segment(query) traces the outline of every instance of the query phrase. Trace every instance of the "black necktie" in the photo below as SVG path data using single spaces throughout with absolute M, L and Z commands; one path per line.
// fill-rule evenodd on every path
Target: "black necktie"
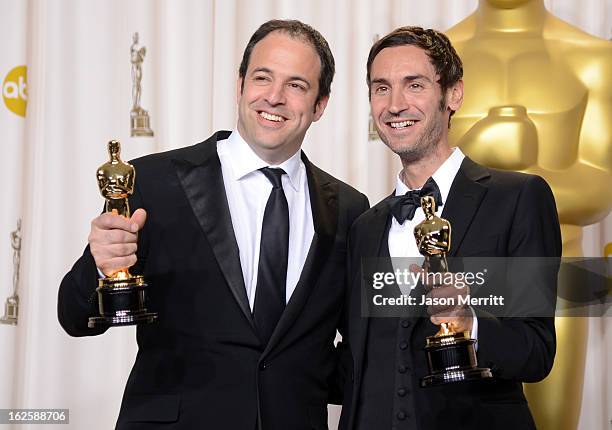
M 267 344 L 281 316 L 286 304 L 286 284 L 289 238 L 289 214 L 287 200 L 282 187 L 281 176 L 286 173 L 281 169 L 267 167 L 259 170 L 266 176 L 273 186 L 265 208 L 262 226 L 256 292 L 253 312 L 255 323 L 263 343 Z
M 416 211 L 416 208 L 421 206 L 421 197 L 429 195 L 433 196 L 436 202 L 436 207 L 442 207 L 442 200 L 439 188 L 435 181 L 430 177 L 421 189 L 409 191 L 401 196 L 394 196 L 389 199 L 390 212 L 395 218 L 399 224 L 403 224 L 406 219 L 412 220 Z

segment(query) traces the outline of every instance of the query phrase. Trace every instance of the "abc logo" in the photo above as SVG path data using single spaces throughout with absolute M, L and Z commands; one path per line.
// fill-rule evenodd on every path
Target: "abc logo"
M 23 117 L 25 117 L 27 101 L 27 92 L 26 88 L 27 82 L 27 69 L 25 65 L 21 66 L 18 66 L 9 71 L 4 80 L 2 87 L 2 93 L 4 102 L 7 108 L 14 113 Z

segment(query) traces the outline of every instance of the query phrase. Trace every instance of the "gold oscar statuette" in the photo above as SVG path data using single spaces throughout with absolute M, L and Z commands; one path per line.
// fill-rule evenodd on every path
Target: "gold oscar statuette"
M 21 219 L 17 219 L 17 226 L 16 230 L 12 231 L 10 235 L 11 239 L 11 245 L 13 249 L 13 294 L 5 300 L 5 315 L 0 319 L 0 324 L 17 325 L 18 321 L 19 298 L 18 293 L 19 277 L 21 242 Z
M 606 219 L 612 208 L 612 101 L 612 81 L 609 77 L 612 69 L 612 42 L 589 34 L 556 17 L 546 9 L 545 0 L 479 0 L 475 12 L 446 32 L 463 61 L 465 94 L 462 108 L 453 116 L 449 139 L 452 146 L 458 145 L 473 160 L 488 166 L 508 170 L 516 170 L 541 176 L 549 183 L 555 197 L 561 228 L 564 257 L 582 257 L 583 227 Z M 549 376 L 539 383 L 525 385 L 525 392 L 539 430 L 576 430 L 579 425 L 586 361 L 587 339 L 589 335 L 588 318 L 574 317 L 561 309 L 555 319 L 557 342 L 554 366 Z M 563 292 L 581 291 L 582 285 L 566 284 L 560 275 L 558 303 L 563 308 Z
M 421 387 L 430 387 L 455 382 L 475 380 L 493 377 L 489 368 L 479 368 L 474 347 L 476 340 L 471 339 L 469 331 L 459 332 L 455 331 L 452 323 L 443 322 L 438 332 L 433 336 L 427 337 L 425 349 L 428 361 L 429 374 L 421 380 Z M 435 215 L 436 209 L 435 199 L 431 196 L 423 196 L 421 200 L 421 206 L 425 214 L 425 219 L 413 229 L 419 252 L 426 258 L 423 267 L 428 273 L 439 273 L 448 272 L 448 263 L 446 257 L 451 247 L 451 226 L 449 221 Z
M 88 327 L 133 325 L 145 322 L 150 323 L 157 319 L 157 313 L 148 312 L 146 306 L 146 298 L 147 285 L 142 275 L 132 275 L 127 268 L 123 268 L 99 280 L 97 289 L 99 316 L 89 318 Z M 110 160 L 99 167 L 96 173 L 99 189 L 106 201 L 105 206 L 105 212 L 129 218 L 130 212 L 128 197 L 133 193 L 136 173 L 135 169 L 132 165 L 121 160 L 120 155 L 120 145 L 118 141 L 113 140 L 108 143 Z
M 131 127 L 131 136 L 136 137 L 140 136 L 147 137 L 152 137 L 154 133 L 150 126 L 150 118 L 148 112 L 140 106 L 142 90 L 142 66 L 146 53 L 146 47 L 139 47 L 139 37 L 138 32 L 133 34 L 133 42 L 130 48 L 131 69 L 132 83 L 132 108 L 130 113 Z

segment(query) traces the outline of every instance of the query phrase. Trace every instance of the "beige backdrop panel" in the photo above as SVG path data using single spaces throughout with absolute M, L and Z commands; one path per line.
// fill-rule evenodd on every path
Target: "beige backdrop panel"
M 5 303 L 8 297 L 13 295 L 13 252 L 10 235 L 16 228 L 17 221 L 22 215 L 23 150 L 26 118 L 9 109 L 13 102 L 24 103 L 23 92 L 18 77 L 16 83 L 8 75 L 16 67 L 26 65 L 26 4 L 21 2 L 10 2 L 3 0 L 0 3 L 0 74 L 0 151 L 2 163 L 0 169 L 0 184 L 2 184 L 2 200 L 0 214 L 0 319 L 5 316 Z M 19 365 L 15 362 L 17 326 L 0 324 L 0 408 L 11 403 L 16 374 L 15 369 Z

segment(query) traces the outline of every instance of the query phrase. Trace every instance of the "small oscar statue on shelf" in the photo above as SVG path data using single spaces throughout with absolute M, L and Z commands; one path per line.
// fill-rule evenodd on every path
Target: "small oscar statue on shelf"
M 428 361 L 429 374 L 421 380 L 421 387 L 434 386 L 454 382 L 483 379 L 493 377 L 489 368 L 479 368 L 474 347 L 476 340 L 471 339 L 469 331 L 455 332 L 452 322 L 440 324 L 440 330 L 433 336 L 427 337 L 425 349 Z M 421 206 L 425 214 L 425 220 L 417 225 L 414 229 L 414 233 L 420 253 L 425 257 L 424 268 L 428 273 L 435 273 L 448 272 L 448 264 L 447 257 L 451 244 L 451 226 L 448 220 L 435 216 L 436 208 L 435 199 L 431 196 L 423 196 L 421 200 Z
M 17 325 L 18 321 L 19 299 L 18 293 L 19 277 L 20 264 L 21 240 L 21 219 L 17 219 L 17 226 L 16 230 L 12 231 L 10 235 L 11 239 L 11 245 L 13 249 L 13 294 L 5 300 L 5 315 L 0 319 L 0 324 Z
M 148 312 L 146 306 L 146 283 L 143 276 L 130 274 L 128 268 L 123 268 L 103 278 L 99 279 L 97 291 L 99 308 L 99 316 L 89 318 L 88 327 L 132 325 L 144 322 L 153 322 L 157 317 L 156 313 Z M 121 160 L 120 155 L 120 142 L 113 140 L 108 143 L 108 148 L 110 160 L 99 167 L 97 171 L 97 180 L 100 191 L 105 200 L 105 212 L 129 218 L 130 212 L 128 197 L 133 193 L 136 171 L 132 165 Z
M 142 90 L 142 67 L 146 54 L 146 47 L 139 47 L 139 36 L 137 32 L 133 34 L 133 42 L 130 48 L 132 87 L 132 96 L 133 102 L 130 114 L 131 124 L 131 136 L 134 137 L 142 136 L 147 137 L 152 137 L 154 133 L 150 126 L 150 118 L 148 112 L 140 106 Z

